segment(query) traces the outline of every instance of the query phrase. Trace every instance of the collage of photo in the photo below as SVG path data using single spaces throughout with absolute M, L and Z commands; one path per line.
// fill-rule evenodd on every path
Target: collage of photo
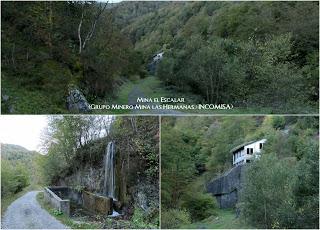
M 99 0 L 95 1 L 1 1 L 1 110 L 0 121 L 1 185 L 1 229 L 319 229 L 319 1 L 145 1 Z

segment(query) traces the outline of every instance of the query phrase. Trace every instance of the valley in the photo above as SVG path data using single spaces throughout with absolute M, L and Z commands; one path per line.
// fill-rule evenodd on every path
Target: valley
M 100 2 L 23 3 L 4 2 L 2 18 L 3 29 L 2 38 L 2 112 L 8 114 L 26 114 L 96 113 L 89 108 L 87 104 L 131 103 L 142 92 L 145 97 L 158 97 L 185 98 L 185 104 L 233 104 L 233 109 L 224 111 L 214 110 L 204 110 L 200 111 L 186 110 L 180 112 L 187 113 L 228 113 L 233 114 L 242 113 L 253 114 L 276 113 L 318 113 L 318 103 L 318 3 L 257 2 L 253 3 L 239 2 L 137 2 L 104 3 Z M 139 112 L 154 114 L 171 114 L 176 112 L 161 110 Z M 99 112 L 106 113 L 137 113 L 124 109 L 116 111 L 108 110 Z M 240 17 L 242 23 L 238 23 Z

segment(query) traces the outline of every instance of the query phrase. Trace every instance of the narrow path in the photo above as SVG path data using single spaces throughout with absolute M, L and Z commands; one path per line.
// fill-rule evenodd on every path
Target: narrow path
M 7 209 L 2 219 L 1 228 L 4 229 L 64 229 L 68 228 L 59 221 L 49 214 L 46 210 L 42 209 L 36 199 L 36 195 L 40 192 L 38 191 L 32 191 L 27 193 L 13 202 Z
M 138 86 L 135 86 L 131 91 L 128 96 L 128 104 L 131 105 L 151 105 L 149 106 L 155 105 L 160 103 L 152 103 L 148 102 L 142 103 L 144 102 L 137 102 L 137 99 L 140 98 L 146 98 L 146 97 L 142 91 L 140 90 Z M 132 112 L 136 114 L 183 114 L 182 112 L 174 110 L 156 109 L 152 109 L 143 111 L 143 110 L 134 109 Z

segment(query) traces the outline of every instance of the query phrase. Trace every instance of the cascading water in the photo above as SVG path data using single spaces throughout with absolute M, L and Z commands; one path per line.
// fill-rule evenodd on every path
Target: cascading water
M 110 141 L 107 146 L 105 152 L 105 170 L 104 185 L 103 194 L 108 197 L 113 198 L 111 199 L 116 200 L 115 191 L 115 186 L 116 188 L 115 181 L 115 145 L 113 141 Z M 114 210 L 113 210 L 112 214 L 108 216 L 111 217 L 116 217 L 120 215 L 119 213 Z
M 108 197 L 112 198 L 115 200 L 116 200 L 115 193 L 115 167 L 114 163 L 115 151 L 115 145 L 113 141 L 110 141 L 107 146 L 107 147 L 105 151 L 105 170 L 104 185 L 103 194 Z

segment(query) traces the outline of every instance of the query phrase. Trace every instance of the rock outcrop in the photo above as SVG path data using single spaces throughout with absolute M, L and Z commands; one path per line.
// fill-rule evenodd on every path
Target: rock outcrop
M 207 192 L 211 193 L 216 198 L 220 208 L 230 208 L 235 207 L 235 206 L 238 201 L 239 192 L 240 192 L 244 180 L 245 170 L 245 165 L 238 165 L 223 175 L 217 178 L 216 178 L 207 184 Z
M 13 101 L 12 98 L 5 94 L 2 94 L 1 96 L 1 100 L 2 108 L 1 106 L 3 113 L 7 113 L 11 114 L 15 113 L 15 109 L 13 103 L 12 105 Z
M 138 182 L 136 186 L 134 186 L 133 191 L 133 199 L 135 203 L 136 206 L 140 208 L 147 214 L 151 213 L 154 210 L 159 208 L 159 203 L 158 188 L 156 187 L 152 184 L 145 182 Z
M 67 98 L 67 109 L 72 112 L 79 112 L 77 113 L 89 112 L 90 110 L 89 104 L 84 96 L 78 89 L 74 88 L 73 88 L 69 90 L 69 94 Z

